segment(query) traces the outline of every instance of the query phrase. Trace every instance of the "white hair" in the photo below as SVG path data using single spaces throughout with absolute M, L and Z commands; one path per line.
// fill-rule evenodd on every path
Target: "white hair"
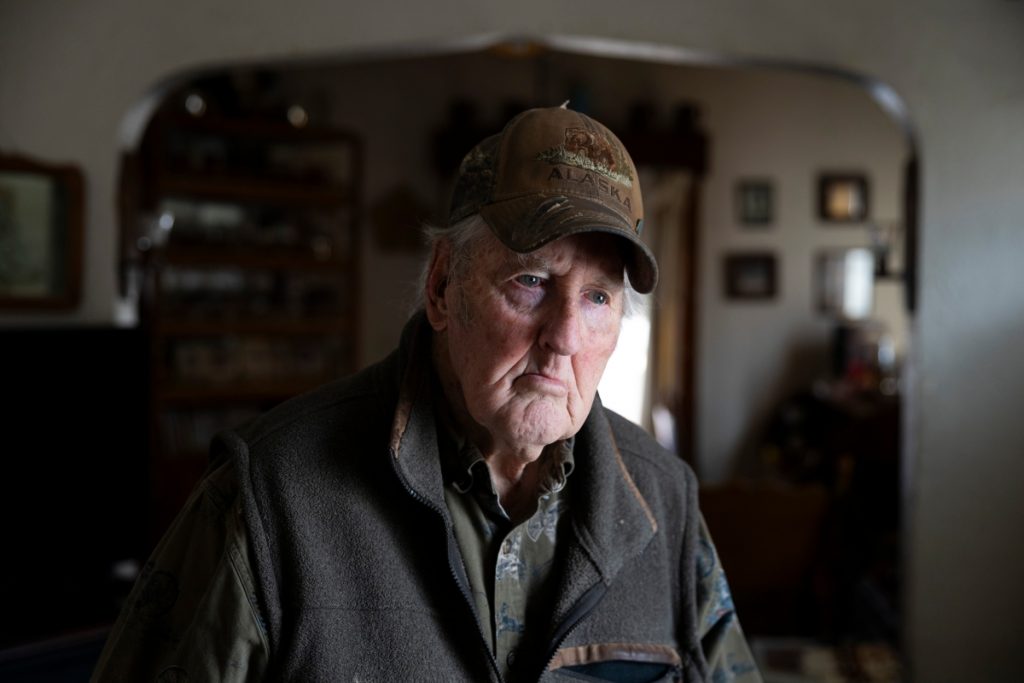
M 440 227 L 427 224 L 422 229 L 429 248 L 427 257 L 423 265 L 418 282 L 419 294 L 416 298 L 417 305 L 421 307 L 426 305 L 426 289 L 433 251 L 441 241 L 447 241 L 450 249 L 449 269 L 447 279 L 451 283 L 464 281 L 479 244 L 485 240 L 490 232 L 490 227 L 478 212 L 448 227 Z M 628 274 L 624 272 L 623 316 L 627 317 L 640 310 L 643 303 L 642 296 L 629 283 Z

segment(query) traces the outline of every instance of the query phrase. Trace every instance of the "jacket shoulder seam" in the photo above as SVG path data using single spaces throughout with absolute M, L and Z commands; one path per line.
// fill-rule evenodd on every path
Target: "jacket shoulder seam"
M 637 458 L 667 473 L 672 473 L 679 468 L 687 471 L 687 478 L 690 479 L 689 466 L 676 454 L 666 449 L 655 441 L 648 433 L 636 425 L 606 409 L 616 445 L 624 457 Z M 629 427 L 642 432 L 642 436 L 652 440 L 650 441 L 656 445 L 656 452 L 648 452 L 641 449 L 630 448 L 623 440 L 630 438 L 624 433 L 622 422 L 628 422 Z

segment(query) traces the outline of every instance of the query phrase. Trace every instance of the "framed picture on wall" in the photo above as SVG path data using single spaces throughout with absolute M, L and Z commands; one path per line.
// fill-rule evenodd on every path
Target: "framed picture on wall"
M 870 248 L 832 248 L 820 251 L 815 255 L 814 264 L 815 297 L 818 312 L 836 319 L 851 320 L 862 320 L 869 317 L 873 310 L 875 274 L 875 256 Z
M 774 220 L 774 187 L 770 181 L 763 179 L 741 179 L 736 184 L 736 207 L 737 219 L 740 225 L 747 228 L 768 228 Z
M 843 223 L 860 222 L 866 220 L 869 214 L 869 187 L 866 175 L 862 173 L 821 173 L 818 179 L 818 214 L 821 221 Z
M 768 252 L 736 252 L 726 254 L 723 260 L 724 292 L 727 300 L 771 300 L 777 296 L 777 260 L 775 254 Z
M 49 310 L 72 309 L 79 302 L 82 259 L 83 178 L 76 167 L 46 164 L 22 157 L 0 156 L 0 310 Z

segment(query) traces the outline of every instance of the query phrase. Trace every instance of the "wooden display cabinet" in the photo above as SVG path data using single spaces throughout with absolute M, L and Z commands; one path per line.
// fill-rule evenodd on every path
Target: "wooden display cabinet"
M 162 111 L 152 120 L 138 152 L 125 158 L 122 173 L 122 284 L 134 278 L 139 288 L 141 322 L 149 334 L 151 366 L 151 455 L 152 533 L 163 533 L 206 467 L 209 441 L 216 432 L 239 423 L 292 396 L 355 370 L 357 359 L 360 278 L 358 222 L 362 157 L 360 141 L 351 133 L 335 129 L 295 127 L 287 122 L 257 118 L 192 117 L 173 111 Z

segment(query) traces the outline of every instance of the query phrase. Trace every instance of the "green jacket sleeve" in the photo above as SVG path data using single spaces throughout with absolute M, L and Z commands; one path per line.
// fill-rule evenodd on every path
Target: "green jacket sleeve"
M 725 574 L 705 523 L 701 517 L 697 548 L 697 582 L 699 633 L 702 647 L 708 666 L 709 680 L 715 683 L 735 682 L 740 683 L 760 683 L 762 679 L 739 623 Z
M 242 523 L 233 468 L 225 463 L 209 473 L 192 495 L 146 564 L 112 630 L 91 680 L 95 683 L 131 682 L 218 681 L 226 683 L 244 683 L 261 680 L 267 667 L 268 651 L 266 636 L 259 621 L 248 558 L 247 537 Z

